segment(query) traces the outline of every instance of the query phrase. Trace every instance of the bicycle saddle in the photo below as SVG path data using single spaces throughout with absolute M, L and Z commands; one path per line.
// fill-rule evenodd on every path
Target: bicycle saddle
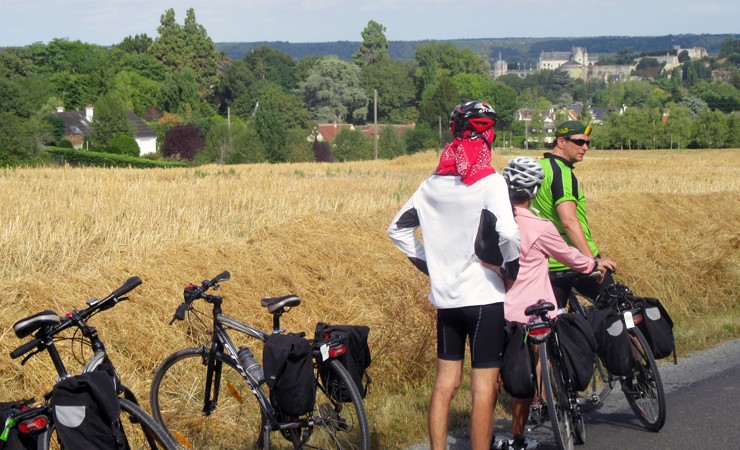
M 268 312 L 273 313 L 273 314 L 277 312 L 282 313 L 286 307 L 294 307 L 299 305 L 301 301 L 297 295 L 290 294 L 292 295 L 288 295 L 280 297 L 266 297 L 261 300 L 261 305 L 268 308 Z
M 555 308 L 554 304 L 549 302 L 538 302 L 537 304 L 531 305 L 525 309 L 525 315 L 530 316 L 536 315 L 537 316 L 541 316 L 545 314 L 549 311 L 553 311 Z
M 61 320 L 55 311 L 46 310 L 20 320 L 13 325 L 14 332 L 18 338 L 23 338 L 28 336 L 37 330 L 49 325 L 58 325 Z

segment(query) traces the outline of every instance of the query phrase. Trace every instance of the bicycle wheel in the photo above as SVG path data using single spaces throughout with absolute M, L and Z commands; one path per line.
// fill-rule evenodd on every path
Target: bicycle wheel
M 667 413 L 663 386 L 655 359 L 641 331 L 636 327 L 629 330 L 634 351 L 638 360 L 636 366 L 629 375 L 621 379 L 622 389 L 630 406 L 640 421 L 648 430 L 658 432 L 665 423 Z
M 309 439 L 306 444 L 306 448 L 346 450 L 354 449 L 361 450 L 368 450 L 370 446 L 370 435 L 368 419 L 366 413 L 363 400 L 358 389 L 347 370 L 339 361 L 331 360 L 329 364 L 329 370 L 333 372 L 334 377 L 328 377 L 340 381 L 344 389 L 342 394 L 349 397 L 352 401 L 342 402 L 333 399 L 338 395 L 332 395 L 337 387 L 325 385 L 317 372 L 316 378 L 318 383 L 317 396 L 313 414 L 313 425 Z
M 611 375 L 602 364 L 598 356 L 595 357 L 594 372 L 589 389 L 584 393 L 584 397 L 579 397 L 578 402 L 582 412 L 587 412 L 602 406 L 605 400 L 611 392 L 614 386 L 617 382 L 618 378 Z
M 120 420 L 130 449 L 175 450 L 177 447 L 160 425 L 155 422 L 153 418 L 137 405 L 127 399 L 119 398 L 121 411 Z M 46 446 L 41 448 L 53 450 L 61 450 L 65 449 L 58 438 L 55 427 L 52 425 L 49 431 L 44 434 Z
M 134 403 L 126 399 L 120 398 L 121 414 L 121 422 L 130 448 L 135 449 L 160 449 L 175 450 L 176 446 L 171 439 L 159 424 L 140 407 Z
M 158 368 L 153 379 L 150 391 L 150 397 L 152 416 L 163 427 L 176 443 L 180 443 L 187 448 L 200 449 L 211 449 L 252 448 L 258 440 L 261 421 L 261 408 L 255 399 L 246 380 L 240 374 L 231 358 L 222 354 L 217 354 L 215 367 L 220 371 L 220 380 L 216 381 L 218 377 L 215 372 L 212 381 L 211 399 L 218 393 L 217 401 L 213 402 L 210 414 L 204 414 L 206 381 L 209 350 L 201 347 L 181 350 L 169 356 Z
M 548 352 L 552 350 L 548 348 L 551 341 L 547 341 L 546 345 L 540 345 L 541 380 L 542 388 L 544 391 L 549 415 L 556 443 L 560 450 L 572 450 L 574 445 L 573 432 L 573 427 L 568 409 L 568 402 L 563 379 L 561 366 L 555 355 L 548 359 Z

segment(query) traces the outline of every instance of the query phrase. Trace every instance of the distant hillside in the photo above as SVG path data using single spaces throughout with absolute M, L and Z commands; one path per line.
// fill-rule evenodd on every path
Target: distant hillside
M 651 37 L 608 36 L 598 37 L 566 38 L 507 38 L 440 40 L 434 42 L 453 44 L 461 48 L 468 48 L 479 54 L 485 55 L 494 61 L 500 56 L 508 61 L 527 60 L 537 59 L 542 51 L 570 51 L 574 46 L 585 47 L 590 54 L 615 53 L 627 49 L 633 52 L 670 51 L 674 45 L 679 45 L 683 48 L 703 47 L 711 54 L 719 53 L 720 44 L 727 38 L 736 38 L 735 34 L 700 35 L 688 34 Z M 267 46 L 283 52 L 297 59 L 309 56 L 336 56 L 344 60 L 351 60 L 353 53 L 360 47 L 360 42 L 344 41 L 314 43 L 264 42 L 219 43 L 215 45 L 230 58 L 236 60 L 242 59 L 247 52 L 262 46 Z M 391 41 L 389 45 L 390 56 L 394 59 L 405 61 L 414 59 L 415 51 L 418 45 L 431 41 Z

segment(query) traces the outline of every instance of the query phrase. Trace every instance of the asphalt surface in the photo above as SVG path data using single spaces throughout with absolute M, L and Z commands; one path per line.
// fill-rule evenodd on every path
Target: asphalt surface
M 666 395 L 667 417 L 665 426 L 657 433 L 646 430 L 636 418 L 618 387 L 609 395 L 602 406 L 586 415 L 586 444 L 575 447 L 579 450 L 600 449 L 648 449 L 655 450 L 668 449 L 675 450 L 704 448 L 721 449 L 740 449 L 740 429 L 737 425 L 740 412 L 740 338 L 706 351 L 698 352 L 678 359 L 678 365 L 673 365 L 672 358 L 667 358 L 658 363 Z M 540 441 L 540 450 L 557 450 L 550 427 L 547 423 L 537 428 L 527 430 L 525 434 Z M 448 450 L 470 449 L 468 429 L 453 430 L 448 437 Z M 496 424 L 496 434 L 505 437 L 510 437 L 511 422 L 500 418 Z M 407 450 L 429 450 L 427 442 L 409 446 Z

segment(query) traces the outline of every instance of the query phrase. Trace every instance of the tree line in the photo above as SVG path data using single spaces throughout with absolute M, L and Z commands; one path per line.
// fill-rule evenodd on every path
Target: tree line
M 151 157 L 203 163 L 226 163 L 353 160 L 373 158 L 373 142 L 358 131 L 342 130 L 332 145 L 316 140 L 317 123 L 350 123 L 359 126 L 377 121 L 384 124 L 417 124 L 401 137 L 388 126 L 380 132 L 379 157 L 387 158 L 441 146 L 451 138 L 447 126 L 448 115 L 455 105 L 474 98 L 489 101 L 499 113 L 498 133 L 511 136 L 508 144 L 521 142 L 528 131 L 522 122 L 513 120 L 515 111 L 521 107 L 544 109 L 577 103 L 590 107 L 607 107 L 611 112 L 594 134 L 601 148 L 647 148 L 738 147 L 736 112 L 740 104 L 739 39 L 726 39 L 718 55 L 699 61 L 688 60 L 670 73 L 657 71 L 652 63 L 640 68 L 656 75 L 648 80 L 617 82 L 572 80 L 561 71 L 542 71 L 523 79 L 509 74 L 493 81 L 488 56 L 446 42 L 425 42 L 416 47 L 413 60 L 402 61 L 391 57 L 385 27 L 371 20 L 361 33 L 362 40 L 349 61 L 333 56 L 309 56 L 298 59 L 269 46 L 256 47 L 236 61 L 218 49 L 190 8 L 180 25 L 172 8 L 162 14 L 156 36 L 132 35 L 110 48 L 63 39 L 0 51 L 0 165 L 46 163 L 46 146 L 70 146 L 64 139 L 64 126 L 52 113 L 62 104 L 67 111 L 96 105 L 92 136 L 87 137 L 86 148 L 124 154 L 137 151 L 131 144 L 133 129 L 126 116 L 129 110 L 143 118 L 158 135 L 161 148 Z

